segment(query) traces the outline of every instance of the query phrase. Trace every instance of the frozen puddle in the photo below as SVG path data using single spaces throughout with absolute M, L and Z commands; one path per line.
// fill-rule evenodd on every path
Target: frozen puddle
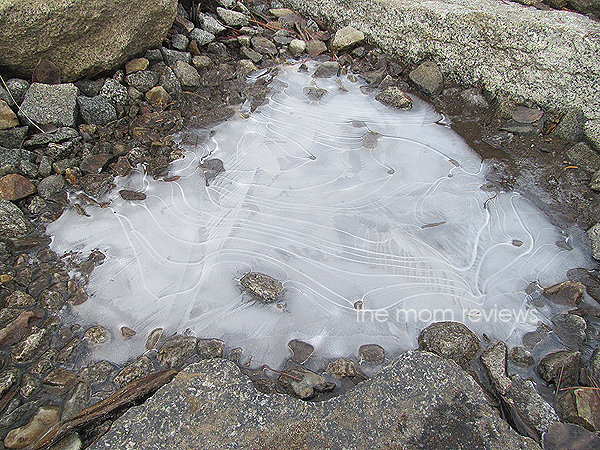
M 458 320 L 491 338 L 514 339 L 533 329 L 543 314 L 528 304 L 532 301 L 524 289 L 536 279 L 544 286 L 564 280 L 567 269 L 589 265 L 588 255 L 579 247 L 569 252 L 557 244 L 568 237 L 548 222 L 544 215 L 518 194 L 483 191 L 485 168 L 478 156 L 449 128 L 436 123 L 442 117 L 417 98 L 411 111 L 388 109 L 345 78 L 315 80 L 292 65 L 283 69 L 272 85 L 274 92 L 271 99 L 246 119 L 236 119 L 215 127 L 215 134 L 196 130 L 202 144 L 186 147 L 186 158 L 172 164 L 171 174 L 181 177 L 173 182 L 154 181 L 139 171 L 120 181 L 110 194 L 110 208 L 88 210 L 92 217 L 81 216 L 71 209 L 47 229 L 54 236 L 52 248 L 60 254 L 73 249 L 85 254 L 96 248 L 107 254 L 106 261 L 93 272 L 87 289 L 91 299 L 72 309 L 79 323 L 107 325 L 112 334 L 111 342 L 98 347 L 93 356 L 118 362 L 142 353 L 147 334 L 156 327 L 165 328 L 165 335 L 189 330 L 197 337 L 222 337 L 230 348 L 241 346 L 254 363 L 278 365 L 289 353 L 286 343 L 293 338 L 311 342 L 322 357 L 355 355 L 360 344 L 378 343 L 389 351 L 415 347 L 419 331 L 434 320 Z M 242 290 L 238 280 L 251 271 L 265 273 L 283 282 L 284 290 L 278 302 L 264 306 Z M 208 159 L 222 160 L 225 170 L 206 184 L 201 162 Z M 146 201 L 124 201 L 117 190 L 130 189 L 146 192 Z M 302 91 L 312 84 L 329 92 L 318 101 L 311 101 Z M 125 342 L 119 331 L 125 325 L 138 333 Z

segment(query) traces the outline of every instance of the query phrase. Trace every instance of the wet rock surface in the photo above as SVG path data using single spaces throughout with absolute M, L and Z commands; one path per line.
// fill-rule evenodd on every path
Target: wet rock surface
M 487 404 L 478 386 L 453 363 L 426 352 L 408 352 L 374 377 L 347 394 L 326 403 L 312 404 L 281 395 L 267 395 L 257 392 L 233 363 L 223 360 L 208 360 L 189 366 L 141 407 L 132 408 L 113 424 L 110 430 L 91 448 L 122 447 L 129 443 L 133 445 L 202 448 L 221 448 L 234 445 L 263 449 L 280 448 L 282 444 L 297 449 L 308 444 L 318 447 L 342 446 L 360 449 L 387 445 L 426 446 L 430 448 L 467 446 L 471 448 L 538 448 L 535 444 L 512 431 Z M 210 418 L 210 426 L 200 426 Z M 190 428 L 197 430 L 193 434 L 186 432 Z M 389 427 L 390 421 L 400 426 Z M 275 425 L 286 422 L 285 428 Z
M 438 322 L 431 325 L 422 331 L 418 337 L 419 347 L 424 350 L 432 352 L 439 355 L 453 360 L 458 364 L 463 366 L 473 359 L 480 346 L 480 342 L 478 337 L 462 323 L 454 322 Z

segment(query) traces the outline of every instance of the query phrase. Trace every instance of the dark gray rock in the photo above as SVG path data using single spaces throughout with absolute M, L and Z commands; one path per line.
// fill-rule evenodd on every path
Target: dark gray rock
M 181 85 L 175 74 L 172 69 L 161 62 L 152 67 L 154 71 L 159 74 L 159 85 L 161 86 L 170 94 L 181 92 Z
M 586 338 L 586 331 L 587 325 L 585 319 L 579 315 L 566 313 L 568 314 L 561 314 L 554 317 L 551 320 L 554 326 L 553 331 L 565 346 L 572 349 L 577 350 Z
M 215 35 L 207 31 L 198 28 L 194 28 L 190 33 L 189 37 L 197 42 L 198 46 L 202 46 L 207 45 L 215 40 Z
M 596 151 L 600 153 L 600 119 L 595 118 L 591 120 L 587 120 L 584 126 L 584 133 L 591 143 Z
M 569 160 L 583 169 L 594 172 L 600 170 L 600 155 L 583 142 L 579 142 L 567 150 L 566 155 Z
M 109 431 L 89 448 L 95 450 L 124 447 L 221 449 L 228 448 L 351 448 L 357 450 L 379 448 L 407 448 L 532 449 L 540 449 L 534 442 L 519 435 L 511 429 L 487 403 L 479 386 L 455 364 L 426 352 L 408 352 L 374 376 L 343 396 L 319 403 L 308 403 L 283 395 L 268 395 L 258 392 L 248 378 L 230 361 L 217 359 L 205 360 L 188 367 L 142 405 L 130 409 L 113 423 Z
M 292 360 L 298 364 L 302 364 L 314 353 L 314 348 L 311 344 L 295 339 L 288 342 L 288 347 L 292 352 Z
M 181 61 L 190 64 L 192 57 L 191 53 L 187 52 L 181 52 L 176 50 L 172 50 L 162 47 L 160 50 L 164 59 L 164 63 L 168 66 L 174 65 L 176 61 Z
M 61 127 L 56 130 L 57 131 L 36 134 L 34 135 L 24 143 L 24 147 L 33 147 L 42 145 L 46 145 L 50 143 L 60 143 L 66 141 L 75 139 L 79 137 L 79 133 L 76 129 L 69 127 Z
M 85 192 L 87 194 L 93 197 L 99 197 L 109 189 L 113 185 L 114 178 L 111 174 L 105 173 L 98 174 L 88 174 L 84 176 L 79 179 L 80 184 Z
M 103 86 L 106 80 L 102 78 L 97 80 L 80 80 L 75 82 L 75 84 L 78 88 L 81 94 L 89 97 L 93 97 L 100 94 L 100 91 Z
M 93 124 L 103 126 L 118 119 L 115 107 L 106 97 L 99 95 L 91 98 L 83 96 L 79 96 L 77 100 L 79 107 L 81 116 L 84 122 L 88 124 Z
M 254 63 L 258 63 L 263 60 L 263 56 L 259 53 L 246 46 L 242 46 L 240 50 L 240 54 L 245 58 L 249 59 L 250 60 Z
M 158 84 L 160 79 L 160 75 L 156 72 L 152 71 L 138 71 L 126 76 L 125 80 L 128 85 L 134 88 L 143 93 L 145 93 L 152 88 Z
M 597 223 L 589 229 L 586 233 L 589 239 L 591 244 L 592 254 L 593 258 L 600 261 L 600 223 Z
M 201 78 L 197 70 L 191 65 L 187 63 L 180 61 L 176 61 L 172 67 L 173 71 L 180 82 L 183 88 L 190 88 L 197 87 L 201 85 Z
M 131 382 L 142 378 L 149 375 L 155 370 L 152 361 L 146 356 L 142 355 L 124 368 L 115 376 L 114 381 L 116 385 L 120 388 Z M 104 368 L 101 372 L 105 372 Z
M 50 337 L 48 331 L 42 328 L 32 327 L 29 335 L 12 348 L 11 353 L 12 360 L 16 363 L 24 363 L 31 362 L 37 358 L 47 347 L 50 343 Z
M 529 367 L 533 366 L 534 362 L 533 356 L 532 356 L 530 351 L 526 348 L 522 346 L 516 346 L 511 350 L 510 355 L 510 359 L 517 365 L 523 367 Z
M 430 96 L 436 95 L 441 92 L 443 85 L 443 76 L 438 66 L 434 62 L 426 61 L 421 64 L 409 73 L 409 78 L 416 87 L 419 90 Z
M 28 129 L 27 125 L 22 127 L 15 127 L 5 130 L 0 130 L 0 147 L 13 148 L 19 148 L 27 135 Z
M 13 107 L 17 105 L 21 105 L 24 99 L 26 92 L 30 85 L 28 81 L 22 79 L 16 78 L 12 78 L 7 80 L 6 81 L 6 86 L 8 89 L 8 91 L 1 86 L 0 87 L 0 100 L 4 100 L 9 106 Z
M 65 180 L 63 176 L 57 174 L 51 175 L 41 180 L 38 185 L 38 192 L 41 197 L 45 199 L 48 199 L 52 197 L 56 194 L 62 191 L 65 186 Z
M 201 359 L 220 358 L 223 356 L 225 344 L 223 341 L 216 339 L 197 339 L 197 353 Z
M 570 109 L 564 115 L 561 119 L 553 134 L 559 138 L 564 140 L 569 143 L 574 143 L 581 140 L 584 136 L 583 129 L 585 122 L 585 118 L 581 112 L 576 110 Z
M 328 78 L 333 76 L 337 76 L 339 69 L 340 71 L 340 66 L 338 62 L 334 61 L 326 61 L 319 66 L 315 71 L 313 75 L 314 78 Z
M 61 415 L 61 419 L 63 422 L 72 418 L 87 405 L 90 395 L 90 386 L 85 382 L 78 382 L 67 395 L 67 397 L 64 403 Z
M 577 424 L 592 432 L 600 431 L 600 400 L 596 392 L 592 389 L 584 387 L 564 391 L 559 394 L 556 403 L 556 407 L 562 421 Z
M 579 426 L 573 424 L 559 423 L 554 423 L 549 428 L 543 439 L 543 448 L 546 450 L 587 450 L 600 448 L 600 437 L 593 433 Z
M 463 324 L 458 322 L 436 322 L 422 330 L 418 338 L 419 347 L 424 350 L 429 351 L 449 359 L 453 360 L 460 365 L 465 365 L 473 359 L 480 346 L 480 340 L 470 329 Z
M 110 374 L 114 368 L 108 361 L 103 360 L 94 364 L 94 365 L 82 368 L 77 374 L 78 379 L 85 381 L 91 385 L 100 384 L 106 382 Z
M 45 124 L 50 124 L 60 127 L 75 127 L 77 116 L 77 102 L 78 88 L 73 84 L 69 83 L 56 85 L 52 85 L 37 83 L 33 83 L 29 88 L 26 93 L 20 109 L 18 115 L 23 124 L 28 124 L 30 119 L 36 124 L 40 125 Z
M 600 346 L 593 351 L 589 364 L 591 373 L 592 375 L 596 380 L 600 379 Z
M 361 345 L 358 350 L 358 356 L 361 361 L 369 363 L 375 363 L 380 364 L 384 362 L 385 356 L 385 350 L 380 346 L 376 344 L 367 344 L 365 345 Z
M 548 383 L 558 384 L 559 378 L 561 387 L 577 385 L 579 378 L 579 372 L 582 365 L 581 354 L 580 352 L 563 351 L 565 350 L 551 353 L 543 357 L 540 361 L 537 367 L 537 371 L 541 378 Z
M 9 238 L 14 238 L 23 236 L 30 232 L 33 228 L 31 224 L 25 217 L 22 211 L 13 203 L 5 199 L 0 199 L 0 237 Z
M 105 82 L 100 91 L 99 95 L 103 96 L 116 105 L 125 105 L 127 101 L 128 96 L 127 92 L 127 88 L 114 79 L 109 78 Z
M 325 89 L 320 88 L 313 86 L 308 86 L 303 88 L 302 92 L 310 101 L 314 101 L 314 102 L 318 101 L 328 93 L 329 92 Z

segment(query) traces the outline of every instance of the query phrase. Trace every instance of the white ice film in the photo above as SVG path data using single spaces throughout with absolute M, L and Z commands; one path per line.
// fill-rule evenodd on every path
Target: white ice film
M 483 191 L 485 168 L 477 154 L 451 129 L 436 123 L 441 117 L 430 106 L 415 98 L 412 110 L 400 111 L 385 107 L 345 78 L 316 79 L 288 65 L 277 75 L 270 99 L 245 120 L 238 118 L 215 127 L 215 133 L 198 146 L 185 145 L 185 158 L 172 164 L 170 175 L 181 177 L 175 182 L 154 181 L 138 170 L 112 190 L 108 209 L 87 207 L 88 218 L 70 210 L 47 228 L 53 238 L 52 248 L 60 254 L 73 249 L 85 254 L 96 248 L 107 254 L 105 262 L 93 271 L 87 289 L 91 299 L 72 309 L 81 323 L 106 325 L 112 332 L 112 341 L 95 349 L 94 357 L 120 362 L 141 353 L 148 332 L 161 326 L 167 334 L 189 330 L 196 336 L 224 338 L 229 348 L 240 346 L 255 364 L 279 365 L 290 353 L 285 344 L 293 338 L 309 341 L 321 356 L 353 356 L 361 344 L 378 343 L 389 351 L 416 347 L 418 332 L 434 320 L 458 320 L 491 338 L 506 339 L 534 329 L 539 315 L 529 305 L 525 288 L 536 279 L 545 285 L 564 280 L 567 269 L 590 265 L 584 249 L 566 250 L 556 244 L 566 236 L 519 194 Z M 241 289 L 239 281 L 248 271 L 263 272 L 281 281 L 285 288 L 278 303 L 263 305 Z M 208 156 L 222 160 L 225 170 L 206 184 L 199 162 Z M 146 192 L 146 201 L 125 201 L 118 195 L 119 188 Z M 302 90 L 312 84 L 329 92 L 318 101 L 311 101 Z M 125 342 L 118 331 L 125 325 L 138 333 Z

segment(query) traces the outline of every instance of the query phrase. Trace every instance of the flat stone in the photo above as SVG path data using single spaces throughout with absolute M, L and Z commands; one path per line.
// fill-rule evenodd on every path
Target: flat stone
M 583 169 L 593 172 L 600 170 L 600 155 L 586 144 L 582 142 L 580 142 L 567 149 L 566 155 L 569 160 Z
M 41 180 L 38 185 L 38 192 L 41 197 L 45 199 L 49 199 L 63 190 L 65 186 L 65 180 L 63 176 L 57 174 L 51 175 Z
M 120 196 L 125 200 L 132 201 L 138 201 L 145 200 L 146 198 L 146 194 L 142 192 L 127 190 L 124 189 L 119 191 Z
M 217 7 L 217 12 L 218 16 L 222 19 L 225 24 L 232 27 L 238 27 L 245 26 L 249 24 L 248 17 L 243 13 L 219 7 Z
M 26 178 L 18 174 L 8 174 L 1 178 L 0 179 L 0 199 L 17 200 L 26 197 L 35 193 L 37 188 Z
M 53 445 L 49 450 L 80 450 L 84 447 L 80 437 L 77 433 L 73 433 L 62 439 Z
M 192 59 L 192 64 L 197 70 L 206 69 L 214 65 L 212 61 L 208 56 L 204 55 L 201 56 L 194 56 Z
M 82 344 L 81 339 L 77 337 L 73 337 L 67 344 L 63 346 L 63 347 L 59 352 L 57 359 L 60 362 L 66 364 L 71 362 L 77 355 L 80 349 Z
M 536 109 L 529 108 L 521 106 L 517 106 L 512 113 L 511 118 L 517 122 L 521 123 L 530 124 L 539 121 L 543 115 L 543 111 Z
M 251 38 L 251 42 L 253 49 L 259 53 L 274 56 L 277 54 L 277 49 L 274 43 L 268 39 L 264 37 L 260 36 L 255 36 Z
M 295 339 L 288 342 L 288 347 L 292 352 L 292 360 L 298 364 L 302 364 L 314 353 L 314 348 L 311 344 Z
M 281 375 L 278 379 L 281 385 L 291 394 L 305 400 L 311 399 L 318 393 L 330 392 L 335 388 L 335 384 L 327 381 L 323 376 L 309 370 L 302 366 L 291 361 L 288 361 Z
M 583 129 L 585 121 L 585 118 L 581 111 L 569 109 L 560 120 L 560 121 L 552 134 L 568 143 L 574 143 L 581 140 L 584 134 Z
M 113 177 L 111 174 L 103 173 L 97 174 L 88 174 L 80 178 L 79 181 L 86 194 L 93 197 L 98 197 L 108 190 L 112 186 L 113 182 Z
M 197 353 L 201 359 L 219 358 L 223 357 L 225 345 L 223 341 L 216 339 L 197 339 Z
M 23 212 L 13 203 L 5 199 L 0 199 L 0 237 L 9 238 L 16 238 L 24 236 L 34 228 L 25 217 Z
M 107 381 L 109 376 L 114 369 L 113 365 L 107 361 L 103 360 L 98 362 L 91 366 L 85 367 L 79 370 L 77 374 L 77 378 L 85 381 L 92 386 L 104 383 Z M 123 380 L 120 380 L 117 384 L 121 384 Z
M 353 46 L 363 41 L 364 39 L 364 33 L 350 26 L 345 26 L 347 27 L 342 28 L 335 33 L 331 46 L 333 51 L 337 51 L 344 50 Z
M 52 426 L 59 422 L 59 408 L 54 406 L 45 406 L 39 408 L 35 414 L 27 424 L 21 427 L 11 430 L 6 436 L 4 440 L 4 444 L 7 448 L 14 449 L 22 449 L 30 446 L 40 439 Z
M 126 75 L 128 75 L 138 71 L 145 71 L 149 64 L 149 59 L 143 58 L 135 58 L 129 61 L 125 65 L 125 71 Z
M 427 352 L 407 352 L 375 375 L 344 395 L 319 403 L 302 402 L 289 396 L 261 394 L 233 362 L 220 359 L 203 360 L 186 368 L 142 405 L 130 409 L 113 423 L 109 431 L 91 446 L 91 450 L 134 447 L 155 448 L 269 448 L 280 448 L 282 444 L 287 448 L 350 448 L 358 450 L 372 449 L 377 446 L 391 448 L 485 448 L 489 450 L 522 449 L 540 449 L 536 444 L 513 431 L 487 403 L 479 386 L 458 366 Z
M 168 49 L 163 46 L 160 50 L 163 56 L 164 61 L 167 66 L 173 66 L 176 61 L 180 61 L 190 64 L 192 56 L 190 52 L 182 52 L 175 50 Z
M 117 120 L 117 113 L 113 103 L 104 96 L 98 95 L 91 98 L 83 96 L 77 97 L 77 102 L 79 106 L 80 114 L 84 122 L 88 124 L 94 124 L 99 126 L 103 126 L 109 123 Z
M 408 109 L 412 108 L 413 101 L 410 97 L 399 88 L 395 86 L 391 86 L 386 89 L 375 96 L 375 99 L 381 103 L 387 106 L 399 109 Z
M 167 91 L 161 86 L 156 86 L 145 93 L 145 97 L 151 105 L 155 108 L 165 108 L 172 101 L 171 97 Z M 179 83 L 179 89 L 181 89 L 181 85 Z
M 409 73 L 409 78 L 419 90 L 430 96 L 436 95 L 441 92 L 443 85 L 443 76 L 438 66 L 434 62 L 426 61 L 421 64 Z
M 600 448 L 600 437 L 593 433 L 577 425 L 564 423 L 553 423 L 544 435 L 543 440 L 543 448 L 546 450 L 587 450 Z
M 46 145 L 50 143 L 59 143 L 74 139 L 79 137 L 79 133 L 76 129 L 69 127 L 59 127 L 56 131 L 52 132 L 40 133 L 33 136 L 24 143 L 24 147 L 32 147 Z
M 34 311 L 27 310 L 25 311 L 13 310 L 10 312 L 16 315 L 13 320 L 13 314 L 12 314 L 7 318 L 9 323 L 4 327 L 0 329 L 0 345 L 10 344 L 14 344 L 20 341 L 30 333 L 30 326 L 35 322 L 38 317 Z M 8 313 L 11 310 L 5 309 L 4 311 Z
M 197 45 L 201 47 L 207 45 L 215 40 L 215 35 L 209 32 L 199 28 L 195 28 L 190 34 L 190 39 L 196 40 Z
M 181 51 L 186 51 L 188 47 L 190 41 L 187 36 L 186 36 L 182 34 L 174 34 L 176 35 L 172 35 L 170 40 L 171 42 L 171 46 L 175 49 Z
M 111 154 L 101 153 L 93 154 L 85 157 L 80 161 L 79 167 L 83 173 L 99 173 L 104 166 L 112 156 Z
M 538 362 L 537 371 L 542 380 L 558 385 L 559 378 L 561 387 L 577 385 L 579 378 L 579 371 L 582 365 L 581 352 L 562 351 L 558 351 L 546 355 Z
M 50 124 L 60 127 L 74 127 L 77 119 L 77 100 L 78 90 L 76 86 L 70 83 L 55 85 L 50 85 L 38 83 L 33 83 L 28 89 L 18 114 L 21 121 L 25 124 L 31 120 L 37 125 Z
M 465 365 L 473 359 L 480 346 L 479 337 L 463 324 L 458 322 L 436 322 L 424 329 L 420 334 L 418 338 L 419 347 L 424 350 L 432 352 L 439 355 L 453 360 L 460 365 Z
M 91 327 L 84 332 L 84 338 L 90 343 L 94 345 L 104 343 L 108 341 L 110 336 L 108 331 L 105 327 L 101 326 L 95 326 Z
M 169 369 L 179 368 L 193 359 L 197 359 L 197 339 L 192 336 L 175 336 L 175 337 L 168 339 L 159 350 L 157 354 L 157 359 L 160 365 Z
M 578 349 L 581 344 L 583 343 L 586 338 L 586 331 L 587 325 L 584 318 L 576 314 L 569 314 L 567 313 L 554 316 L 551 320 L 554 326 L 553 331 L 565 346 L 572 349 Z
M 283 289 L 283 285 L 277 280 L 265 274 L 254 272 L 250 272 L 243 277 L 240 281 L 241 286 L 249 292 L 259 300 L 265 303 L 271 303 L 276 301 Z
M 151 360 L 146 356 L 141 356 L 124 368 L 115 376 L 114 381 L 120 389 L 131 382 L 142 378 L 149 375 L 155 370 Z
M 213 17 L 206 14 L 201 14 L 199 17 L 199 21 L 203 30 L 214 35 L 217 35 L 225 31 L 226 29 L 218 20 Z
M 327 51 L 327 47 L 325 43 L 322 41 L 318 39 L 313 39 L 306 42 L 306 52 L 308 53 L 312 56 L 317 56 Z
M 156 328 L 149 333 L 145 346 L 146 350 L 150 350 L 154 349 L 162 336 L 163 332 L 163 328 Z
M 246 46 L 242 46 L 240 49 L 240 53 L 243 57 L 248 59 L 252 61 L 254 63 L 258 63 L 263 60 L 263 56 L 259 53 Z
M 27 125 L 22 127 L 15 127 L 8 129 L 4 130 L 0 130 L 0 147 L 11 148 L 19 148 L 24 141 L 26 137 L 28 130 Z
M 529 367 L 533 366 L 534 362 L 533 356 L 532 356 L 530 351 L 526 348 L 522 346 L 517 346 L 512 348 L 510 354 L 510 359 L 517 365 L 523 367 Z
M 338 358 L 335 362 L 329 363 L 327 367 L 326 372 L 339 379 L 347 377 L 354 377 L 359 375 L 359 371 L 354 361 L 342 358 Z
M 512 384 L 510 379 L 508 376 L 506 367 L 507 351 L 506 344 L 500 341 L 496 341 L 489 346 L 482 354 L 480 357 L 482 364 L 494 390 L 499 395 L 504 395 L 510 388 Z
M 197 87 L 201 85 L 201 79 L 199 74 L 197 70 L 191 65 L 187 63 L 180 61 L 176 61 L 172 67 L 173 71 L 179 80 L 183 88 L 190 88 Z
M 339 63 L 335 61 L 327 61 L 318 66 L 313 75 L 314 78 L 329 78 L 333 76 L 337 76 L 340 69 Z
M 6 370 L 0 372 L 0 400 L 4 395 L 5 393 L 9 391 L 14 384 L 19 380 L 19 376 L 20 374 L 18 369 L 13 367 Z
M 85 382 L 78 382 L 67 395 L 65 402 L 64 401 L 61 417 L 61 421 L 69 420 L 79 413 L 88 403 L 90 395 L 90 386 Z
M 318 101 L 323 97 L 328 94 L 328 90 L 320 88 L 313 86 L 308 86 L 303 88 L 302 92 L 310 101 L 314 101 L 314 102 Z
M 285 8 L 273 8 L 268 11 L 274 16 L 278 18 L 293 14 L 295 13 L 291 9 Z
M 0 100 L 0 130 L 3 130 L 15 127 L 19 125 L 19 121 L 16 115 L 12 109 L 8 105 L 4 100 Z
M 554 303 L 569 306 L 576 306 L 580 304 L 583 298 L 583 294 L 585 293 L 585 286 L 580 281 L 565 281 L 543 289 L 543 294 L 546 298 Z
M 44 377 L 43 382 L 44 386 L 61 392 L 70 388 L 75 385 L 76 381 L 76 376 L 72 371 L 62 368 L 56 368 Z
M 365 345 L 361 345 L 358 350 L 358 354 L 359 360 L 368 363 L 373 363 L 380 364 L 384 362 L 385 356 L 385 350 L 380 346 L 376 344 L 367 344 Z

